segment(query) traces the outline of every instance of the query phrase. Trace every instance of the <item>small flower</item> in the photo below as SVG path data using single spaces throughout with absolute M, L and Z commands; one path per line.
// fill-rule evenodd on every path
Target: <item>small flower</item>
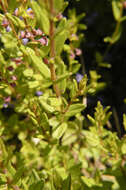
M 6 104 L 5 102 L 3 105 L 3 108 L 7 108 L 8 106 L 7 102 Z
M 75 50 L 75 54 L 78 56 L 80 56 L 82 53 L 81 49 L 77 48 Z
M 41 91 L 36 91 L 35 95 L 38 96 L 40 96 L 44 93 Z
M 24 31 L 20 31 L 20 37 L 18 38 L 25 38 L 26 32 Z
M 34 13 L 32 9 L 30 8 L 27 9 L 27 14 L 32 18 L 34 18 Z
M 76 80 L 78 83 L 82 80 L 83 76 L 82 74 L 78 73 L 76 75 Z
M 126 1 L 124 1 L 123 4 L 123 8 L 126 9 Z
M 38 40 L 37 41 L 41 43 L 43 46 L 47 46 L 48 44 L 48 39 L 44 36 Z
M 18 16 L 19 12 L 19 9 L 17 7 L 14 12 L 14 15 L 17 16 Z
M 11 79 L 14 81 L 18 80 L 17 79 L 17 77 L 13 75 L 12 77 L 11 75 Z
M 22 41 L 23 45 L 26 45 L 27 44 L 29 40 L 27 38 L 23 38 Z
M 75 58 L 75 55 L 73 51 L 71 50 L 70 54 L 70 58 L 73 59 Z
M 9 96 L 5 98 L 4 97 L 4 102 L 7 103 L 11 101 L 11 97 Z
M 42 29 L 37 29 L 36 31 L 36 35 L 40 36 L 44 34 L 41 30 Z
M 2 26 L 6 28 L 9 24 L 9 23 L 7 19 L 3 19 L 2 24 Z
M 56 19 L 60 20 L 64 17 L 63 16 L 60 12 L 56 17 Z
M 33 35 L 29 32 L 27 32 L 25 36 L 27 38 L 31 38 L 32 36 Z
M 19 16 L 20 20 L 24 20 L 25 19 L 21 16 Z
M 16 83 L 15 82 L 11 82 L 10 84 L 12 87 L 16 87 Z
M 11 27 L 8 25 L 6 28 L 6 32 L 10 32 L 11 31 Z
M 14 70 L 13 66 L 9 66 L 8 68 L 7 66 L 7 70 L 12 71 Z

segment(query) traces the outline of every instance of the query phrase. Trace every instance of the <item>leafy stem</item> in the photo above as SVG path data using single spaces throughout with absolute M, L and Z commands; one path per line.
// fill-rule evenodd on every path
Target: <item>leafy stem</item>
M 50 20 L 50 29 L 49 33 L 50 39 L 50 56 L 51 60 L 53 60 L 55 56 L 55 49 L 54 34 L 55 29 L 53 17 L 54 13 L 54 4 L 53 0 L 50 0 L 50 15 L 51 13 Z M 54 63 L 54 62 L 51 61 L 50 63 L 50 67 L 51 77 L 52 81 L 55 81 L 57 79 L 56 74 Z M 53 84 L 53 88 L 55 92 L 57 97 L 61 96 L 60 95 L 60 91 L 57 84 Z

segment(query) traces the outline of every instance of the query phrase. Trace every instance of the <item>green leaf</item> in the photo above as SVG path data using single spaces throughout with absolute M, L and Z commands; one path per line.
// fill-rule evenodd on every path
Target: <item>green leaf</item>
M 25 27 L 25 23 L 19 18 L 15 16 L 13 16 L 13 17 L 17 23 L 18 27 L 20 27 L 22 29 L 26 28 Z
M 78 112 L 79 113 L 83 110 L 85 109 L 85 105 L 81 104 L 77 103 L 79 104 L 74 104 L 70 105 L 70 106 L 66 113 L 65 114 L 66 118 L 67 117 L 75 116 Z
M 6 63 L 2 54 L 0 50 L 0 61 L 4 66 Z
M 47 103 L 42 97 L 39 97 L 39 100 L 40 104 L 44 110 L 48 113 L 53 113 L 55 110 L 53 107 L 48 104 Z
M 120 7 L 121 3 L 117 0 L 113 0 L 112 3 L 112 8 L 114 17 L 116 21 L 119 21 L 121 17 L 121 11 Z
M 50 26 L 49 21 L 48 14 L 46 10 L 43 6 L 40 7 L 38 3 L 35 1 L 30 1 L 30 5 L 34 12 L 37 19 L 38 24 L 42 30 L 43 30 L 46 35 L 50 34 L 49 33 L 49 28 Z
M 126 114 L 123 114 L 123 125 L 126 132 Z
M 57 139 L 60 139 L 67 129 L 67 123 L 63 122 L 62 124 L 57 127 L 53 133 L 53 137 Z
M 53 184 L 56 189 L 60 189 L 62 186 L 62 179 L 60 175 L 57 170 L 53 170 Z
M 26 69 L 23 71 L 23 75 L 26 77 L 32 77 L 33 75 L 33 70 L 31 69 Z
M 56 55 L 59 55 L 61 52 L 64 46 L 65 40 L 66 40 L 68 35 L 68 31 L 66 30 L 64 30 L 57 35 L 56 36 L 54 39 L 55 39 L 55 47 Z
M 92 178 L 88 178 L 84 176 L 81 177 L 81 178 L 85 185 L 86 185 L 90 188 L 91 188 L 96 185 L 96 183 L 94 179 Z
M 2 22 L 4 18 L 5 18 L 3 14 L 0 14 L 0 24 Z
M 11 13 L 6 13 L 6 17 L 11 20 L 14 25 L 17 26 L 18 26 L 18 25 L 17 21 L 13 18 L 15 17 L 10 14 Z
M 58 83 L 67 78 L 72 74 L 70 73 L 66 73 L 62 75 L 61 75 L 53 82 L 54 84 Z
M 38 81 L 29 81 L 28 83 L 27 81 L 28 87 L 29 88 L 31 89 L 39 87 L 39 85 L 40 85 Z
M 62 190 L 71 190 L 71 175 L 70 175 L 63 181 Z
M 50 78 L 51 74 L 50 76 L 50 71 L 46 64 L 44 64 L 41 58 L 36 55 L 34 51 L 30 48 L 26 47 L 28 48 L 26 48 L 28 56 L 30 57 L 35 68 L 46 78 Z
M 42 112 L 40 116 L 41 122 L 42 127 L 46 130 L 49 130 L 50 128 L 50 126 L 47 114 L 44 112 L 43 114 Z
M 40 180 L 30 185 L 29 190 L 36 190 L 34 189 L 38 190 L 42 190 L 44 187 L 44 181 L 42 180 Z
M 55 36 L 56 36 L 61 32 L 67 27 L 67 22 L 66 18 L 62 18 L 62 19 L 58 25 L 55 32 Z
M 14 185 L 15 184 L 18 183 L 18 182 L 21 178 L 23 174 L 26 169 L 24 166 L 20 166 L 20 169 L 19 167 L 15 174 L 13 180 Z
M 54 8 L 56 12 L 60 12 L 62 10 L 63 6 L 63 0 L 54 0 Z

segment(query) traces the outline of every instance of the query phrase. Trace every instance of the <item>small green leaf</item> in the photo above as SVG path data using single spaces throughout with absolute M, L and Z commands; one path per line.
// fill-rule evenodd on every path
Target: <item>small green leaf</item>
M 36 55 L 34 51 L 30 48 L 26 47 L 28 48 L 26 48 L 28 56 L 31 58 L 33 64 L 38 71 L 46 78 L 50 78 L 50 71 L 46 64 L 44 64 L 41 58 Z
M 49 21 L 48 14 L 46 10 L 43 6 L 40 7 L 38 3 L 35 1 L 30 1 L 31 8 L 32 8 L 34 12 L 37 19 L 38 24 L 47 36 L 49 33 L 49 25 L 50 27 Z
M 55 110 L 53 107 L 48 104 L 47 103 L 43 98 L 39 97 L 39 100 L 40 104 L 44 110 L 48 112 L 49 113 L 53 113 Z
M 13 180 L 14 185 L 15 184 L 18 183 L 18 182 L 21 178 L 23 174 L 26 169 L 24 166 L 20 166 L 20 169 L 19 167 L 15 174 Z
M 72 74 L 70 73 L 66 73 L 62 75 L 61 75 L 53 82 L 54 84 L 58 83 L 67 78 Z
M 26 69 L 23 71 L 23 75 L 26 77 L 32 77 L 33 75 L 33 70 L 31 69 Z
M 56 34 L 55 41 L 55 47 L 56 55 L 59 55 L 61 52 L 64 46 L 64 43 L 67 38 L 68 34 L 67 30 L 64 30 L 61 32 L 57 35 Z
M 40 181 L 37 181 L 34 183 L 30 185 L 29 190 L 36 190 L 34 189 L 38 190 L 42 190 L 44 187 L 44 181 L 42 180 L 38 180 Z
M 79 113 L 83 110 L 85 109 L 85 105 L 81 104 L 77 103 L 79 104 L 74 104 L 70 105 L 70 106 L 66 113 L 65 114 L 66 118 L 67 117 L 75 116 L 78 112 Z
M 65 123 L 63 123 L 57 127 L 53 133 L 53 137 L 57 139 L 60 139 L 67 129 L 67 123 L 63 122 Z
M 121 3 L 117 0 L 113 0 L 112 3 L 112 8 L 114 17 L 116 21 L 119 21 L 121 17 L 121 11 L 120 7 Z
M 81 177 L 81 178 L 85 185 L 86 185 L 90 188 L 91 188 L 96 185 L 96 183 L 94 179 L 92 178 L 88 178 L 84 176 Z
M 41 124 L 42 126 L 45 130 L 49 130 L 50 129 L 49 125 L 50 126 L 47 114 L 45 112 L 40 115 L 41 116 L 40 120 L 41 118 Z
M 63 6 L 63 0 L 54 0 L 54 8 L 56 12 L 60 12 L 62 10 Z
M 53 184 L 56 189 L 60 189 L 62 186 L 62 179 L 60 175 L 57 170 L 53 170 Z
M 126 114 L 123 114 L 123 125 L 126 132 Z
M 71 175 L 70 175 L 63 181 L 62 190 L 71 190 Z

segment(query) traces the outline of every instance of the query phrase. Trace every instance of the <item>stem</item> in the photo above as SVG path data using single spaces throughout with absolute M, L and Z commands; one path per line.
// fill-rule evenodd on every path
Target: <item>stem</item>
M 114 38 L 118 32 L 121 22 L 120 20 L 119 21 L 117 21 L 116 25 L 115 30 L 112 36 L 112 39 L 114 39 Z M 111 48 L 113 44 L 114 43 L 109 43 L 109 44 L 104 54 L 103 58 L 103 60 Z M 120 18 L 121 20 L 121 18 L 123 14 L 123 6 L 121 6 L 120 11 Z
M 50 11 L 51 15 L 50 20 L 50 29 L 49 33 L 50 37 L 50 58 L 53 59 L 54 59 L 55 55 L 55 47 L 54 36 L 54 32 L 55 28 L 53 19 L 54 11 L 54 6 L 53 8 L 54 3 L 53 0 L 50 0 Z M 50 66 L 51 78 L 53 82 L 57 79 L 56 74 L 54 63 L 50 63 Z M 57 84 L 53 84 L 53 88 L 55 92 L 57 97 L 58 97 L 60 96 L 60 92 Z

